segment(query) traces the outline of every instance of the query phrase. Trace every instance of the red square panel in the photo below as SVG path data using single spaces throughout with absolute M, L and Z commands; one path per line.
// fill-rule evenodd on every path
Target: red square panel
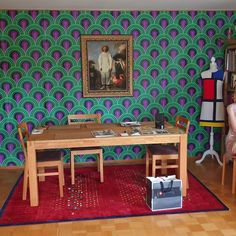
M 201 99 L 206 100 L 215 100 L 215 80 L 213 79 L 204 79 L 203 82 L 203 98 Z

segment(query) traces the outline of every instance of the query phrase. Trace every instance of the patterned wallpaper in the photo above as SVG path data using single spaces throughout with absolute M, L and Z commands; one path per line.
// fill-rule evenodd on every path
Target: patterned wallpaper
M 228 11 L 161 11 L 35 11 L 0 11 L 0 166 L 23 165 L 24 158 L 18 138 L 16 127 L 18 123 L 24 121 L 28 122 L 30 129 L 40 124 L 58 125 L 67 123 L 67 114 L 82 113 L 93 113 L 98 112 L 102 114 L 102 122 L 118 122 L 126 120 L 152 120 L 157 110 L 164 113 L 167 120 L 173 124 L 176 114 L 185 116 L 191 120 L 190 134 L 188 141 L 188 156 L 200 156 L 209 146 L 209 127 L 200 127 L 198 123 L 201 106 L 202 85 L 200 73 L 209 68 L 210 60 L 212 56 L 216 57 L 219 68 L 223 68 L 224 60 L 224 50 L 222 40 L 226 38 L 228 28 L 236 25 L 236 12 Z M 133 56 L 134 68 L 133 76 L 134 96 L 127 97 L 83 98 L 82 85 L 80 38 L 81 34 L 120 34 L 133 36 Z M 144 158 L 144 146 L 117 146 L 104 149 L 104 159 L 109 160 Z M 218 152 L 220 148 L 220 130 L 215 129 L 215 145 Z M 85 156 L 81 161 L 91 161 L 94 157 Z M 69 160 L 69 150 L 65 150 L 65 161 Z

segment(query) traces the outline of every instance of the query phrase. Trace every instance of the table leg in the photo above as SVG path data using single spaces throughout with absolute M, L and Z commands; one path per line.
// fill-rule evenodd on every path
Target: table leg
M 38 206 L 39 203 L 38 198 L 38 187 L 37 174 L 36 157 L 36 150 L 35 150 L 33 145 L 29 142 L 27 142 L 27 152 L 28 158 L 29 176 L 29 185 L 30 201 L 30 205 L 33 206 Z
M 187 195 L 187 134 L 184 134 L 180 136 L 179 152 L 180 156 L 180 167 L 179 165 L 180 171 L 180 178 L 182 181 L 182 195 L 185 196 Z

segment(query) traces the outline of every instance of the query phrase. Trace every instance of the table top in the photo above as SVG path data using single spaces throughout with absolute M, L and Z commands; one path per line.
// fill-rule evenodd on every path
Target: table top
M 109 146 L 124 145 L 147 144 L 156 143 L 158 139 L 158 143 L 175 142 L 175 143 L 179 142 L 180 135 L 184 135 L 183 131 L 179 129 L 168 123 L 165 123 L 165 128 L 169 133 L 153 134 L 147 134 L 143 131 L 151 130 L 155 130 L 155 126 L 154 122 L 142 122 L 140 126 L 136 127 L 124 127 L 119 124 L 121 123 L 103 124 L 97 124 L 75 125 L 68 125 L 50 126 L 44 130 L 42 134 L 31 134 L 29 144 L 33 144 L 40 148 L 63 148 L 61 147 L 69 148 L 81 146 L 81 147 L 98 146 Z M 93 132 L 95 131 L 99 131 L 101 130 L 112 130 L 116 135 L 112 137 L 94 137 Z M 141 135 L 131 135 L 132 131 L 137 127 L 140 131 Z M 123 136 L 124 132 L 128 134 L 127 136 Z

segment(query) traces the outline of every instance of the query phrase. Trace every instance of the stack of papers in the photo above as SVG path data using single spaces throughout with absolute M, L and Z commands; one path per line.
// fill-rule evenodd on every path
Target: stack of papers
M 132 136 L 136 136 L 141 135 L 141 132 L 140 127 L 135 127 L 137 128 L 132 128 L 132 130 L 130 134 Z
M 32 134 L 42 134 L 44 129 L 36 129 L 36 128 L 32 130 Z
M 121 126 L 140 126 L 141 125 L 140 122 L 136 121 L 129 121 L 127 122 L 120 122 Z
M 112 137 L 116 136 L 116 133 L 112 130 L 101 130 L 97 131 L 93 131 L 91 132 L 94 137 Z
M 152 128 L 154 129 L 146 129 L 142 130 L 142 135 L 153 135 L 164 134 L 168 134 L 168 131 L 165 129 L 156 129 Z
M 32 131 L 32 134 L 42 134 L 44 130 L 48 129 L 48 126 L 46 125 L 41 125 L 43 126 L 39 126 L 35 127 Z

